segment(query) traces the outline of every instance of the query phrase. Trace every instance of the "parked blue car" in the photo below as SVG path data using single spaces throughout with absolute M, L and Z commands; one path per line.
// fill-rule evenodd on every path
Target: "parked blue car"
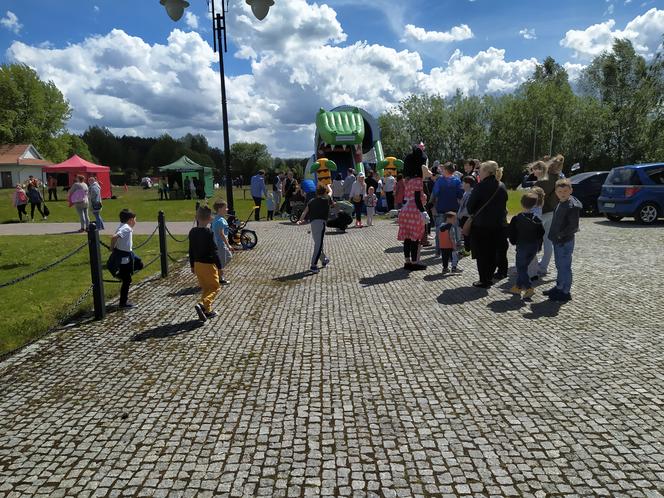
M 664 217 L 664 163 L 651 163 L 613 168 L 609 174 L 602 188 L 601 195 L 598 200 L 599 211 L 612 221 L 620 221 L 623 217 L 632 216 L 639 222 L 645 224 L 654 224 L 659 217 Z

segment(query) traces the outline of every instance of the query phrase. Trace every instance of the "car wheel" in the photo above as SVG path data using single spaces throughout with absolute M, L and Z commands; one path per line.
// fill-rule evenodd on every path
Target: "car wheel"
M 623 218 L 623 216 L 608 214 L 606 214 L 606 218 L 611 221 L 616 222 L 618 222 L 622 220 Z
M 652 224 L 656 222 L 658 218 L 658 209 L 656 205 L 652 203 L 646 203 L 639 208 L 636 214 L 635 219 L 640 223 L 648 225 Z

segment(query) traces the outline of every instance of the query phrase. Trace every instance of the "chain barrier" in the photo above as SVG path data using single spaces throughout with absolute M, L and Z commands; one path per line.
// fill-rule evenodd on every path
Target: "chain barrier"
M 110 251 L 112 251 L 112 249 L 109 245 L 105 243 L 100 239 L 99 241 L 100 245 Z
M 87 242 L 66 255 L 42 268 L 23 276 L 17 277 L 11 280 L 0 285 L 0 289 L 16 284 L 20 282 L 28 279 L 36 275 L 49 270 L 67 260 L 72 257 L 83 249 L 87 246 Z
M 170 231 L 167 225 L 165 228 L 165 229 L 168 234 L 174 241 L 179 243 L 183 243 L 188 241 L 188 238 L 181 239 L 177 239 Z
M 155 262 L 161 257 L 161 253 L 159 253 L 151 260 L 143 266 L 143 270 Z
M 148 237 L 147 239 L 138 245 L 133 248 L 135 249 L 139 249 L 147 244 L 154 236 L 158 230 L 159 229 L 159 225 L 157 225 L 153 231 Z

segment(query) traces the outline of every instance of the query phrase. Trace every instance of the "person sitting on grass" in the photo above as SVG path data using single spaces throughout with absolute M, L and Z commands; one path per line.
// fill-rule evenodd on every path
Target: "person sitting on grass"
M 326 224 L 329 216 L 330 206 L 329 189 L 324 185 L 318 185 L 316 192 L 316 197 L 310 201 L 297 222 L 300 226 L 308 216 L 311 223 L 311 234 L 314 241 L 314 250 L 310 267 L 310 271 L 315 274 L 319 272 L 318 261 L 322 258 L 322 266 L 325 267 L 329 264 L 330 260 L 323 252 L 323 246 Z
M 229 226 L 225 217 L 227 214 L 227 203 L 224 201 L 216 201 L 213 206 L 216 215 L 212 224 L 212 229 L 217 249 L 217 253 L 220 261 L 219 278 L 220 285 L 228 285 L 230 282 L 224 278 L 224 269 L 230 262 L 232 258 L 232 249 L 228 239 L 229 231 Z
M 521 201 L 522 212 L 512 218 L 508 229 L 509 241 L 516 246 L 516 259 L 517 279 L 515 284 L 509 291 L 513 294 L 521 296 L 522 291 L 524 299 L 530 299 L 535 293 L 529 273 L 529 265 L 536 256 L 542 245 L 544 234 L 544 229 L 541 219 L 535 216 L 532 211 L 536 206 L 538 201 L 537 194 L 527 193 L 522 196 Z
M 142 269 L 142 264 L 138 258 L 133 254 L 133 228 L 136 223 L 136 214 L 128 209 L 123 209 L 119 215 L 120 225 L 111 239 L 111 248 L 113 252 L 112 256 L 119 266 L 116 273 L 109 264 L 109 269 L 115 276 L 121 280 L 119 307 L 123 309 L 129 309 L 136 306 L 128 301 L 129 288 L 131 284 L 133 272 Z
M 559 203 L 555 209 L 548 236 L 553 245 L 554 256 L 557 273 L 556 287 L 544 292 L 552 301 L 567 302 L 571 300 L 572 272 L 572 259 L 575 243 L 575 235 L 579 228 L 579 221 L 582 205 L 580 201 L 572 196 L 573 189 L 569 179 L 561 179 L 556 182 L 555 191 Z
M 451 273 L 460 273 L 463 271 L 458 268 L 459 254 L 459 249 L 462 245 L 461 236 L 457 221 L 457 214 L 453 211 L 443 214 L 443 224 L 439 227 L 439 231 L 438 235 L 440 252 L 442 257 L 443 268 L 442 272 L 445 274 L 450 272 L 449 266 L 450 260 L 452 265 Z
M 201 206 L 197 211 L 197 226 L 191 229 L 188 236 L 189 242 L 189 260 L 192 272 L 196 275 L 202 294 L 202 303 L 197 303 L 194 307 L 200 321 L 204 322 L 208 319 L 218 315 L 212 309 L 212 305 L 220 290 L 219 274 L 218 270 L 221 266 L 213 234 L 208 226 L 212 220 L 212 210 L 206 206 Z

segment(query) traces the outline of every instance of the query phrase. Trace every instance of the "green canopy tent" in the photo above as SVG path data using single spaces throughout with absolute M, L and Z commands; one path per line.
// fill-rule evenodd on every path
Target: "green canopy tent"
M 186 178 L 189 178 L 191 182 L 195 178 L 204 184 L 206 197 L 211 198 L 214 193 L 214 186 L 213 169 L 208 167 L 201 166 L 186 156 L 183 156 L 176 161 L 168 165 L 164 166 L 158 168 L 160 174 L 168 176 L 168 182 L 173 192 L 173 183 L 177 181 L 180 191 L 182 191 Z

